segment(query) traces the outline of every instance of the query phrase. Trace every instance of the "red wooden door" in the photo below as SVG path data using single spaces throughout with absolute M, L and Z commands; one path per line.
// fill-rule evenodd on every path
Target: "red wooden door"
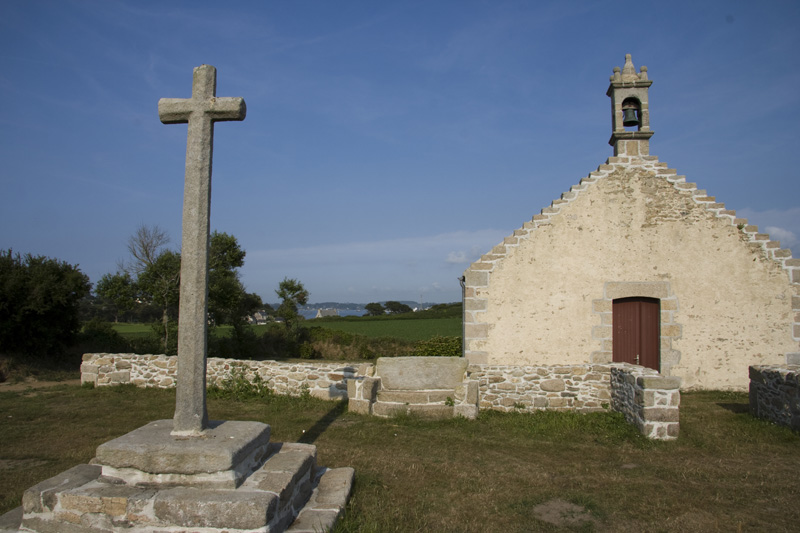
M 660 301 L 657 299 L 641 297 L 615 299 L 613 303 L 613 315 L 612 319 L 613 329 L 613 361 L 635 364 L 655 369 L 660 371 Z

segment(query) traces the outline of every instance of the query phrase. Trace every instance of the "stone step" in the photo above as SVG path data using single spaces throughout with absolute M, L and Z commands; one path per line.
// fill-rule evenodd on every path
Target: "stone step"
M 279 526 L 275 529 L 280 531 L 290 523 L 306 503 L 313 489 L 313 485 L 317 476 L 316 457 L 316 447 L 312 445 L 295 443 L 276 443 L 270 446 L 277 448 L 261 468 L 251 475 L 241 487 L 245 489 L 267 491 L 276 494 L 279 499 L 275 522 Z
M 18 533 L 19 527 L 20 527 L 23 515 L 23 510 L 22 506 L 19 506 L 0 516 L 0 533 Z
M 351 491 L 354 475 L 354 468 L 345 467 L 334 469 L 326 469 L 322 471 L 317 483 L 309 499 L 287 531 L 289 533 L 315 533 L 328 531 L 332 529 L 347 503 Z
M 454 416 L 454 406 L 442 404 L 410 404 L 382 402 L 378 401 L 373 404 L 373 414 L 377 416 L 389 417 L 406 414 L 410 414 L 426 418 L 436 419 L 451 418 Z
M 199 528 L 209 532 L 238 530 L 247 531 L 259 530 L 284 531 L 308 505 L 316 486 L 318 507 L 331 514 L 323 505 L 336 499 L 326 493 L 338 474 L 320 478 L 316 464 L 316 447 L 308 444 L 272 443 L 264 454 L 268 458 L 241 485 L 234 489 L 216 487 L 182 486 L 171 484 L 130 485 L 117 479 L 100 476 L 101 468 L 95 465 L 80 465 L 41 483 L 26 491 L 23 497 L 24 514 L 4 516 L 3 528 L 14 532 L 19 525 L 43 533 L 110 531 L 119 528 L 136 528 L 156 532 L 172 531 L 176 528 Z
M 417 404 L 442 403 L 446 402 L 448 397 L 454 400 L 455 396 L 454 390 L 440 389 L 435 390 L 417 390 L 413 391 L 403 390 L 379 390 L 377 394 L 377 400 L 384 402 L 392 402 L 408 404 Z

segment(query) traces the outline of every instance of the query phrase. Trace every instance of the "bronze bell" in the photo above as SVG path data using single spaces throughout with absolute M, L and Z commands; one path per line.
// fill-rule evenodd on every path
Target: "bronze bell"
M 623 109 L 623 126 L 627 127 L 634 126 L 639 126 L 639 120 L 637 116 L 637 111 L 635 107 L 629 107 Z

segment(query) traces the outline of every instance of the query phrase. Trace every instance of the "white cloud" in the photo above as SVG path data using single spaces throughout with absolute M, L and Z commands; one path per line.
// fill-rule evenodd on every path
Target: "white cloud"
M 771 237 L 773 240 L 777 240 L 781 242 L 784 247 L 799 243 L 797 237 L 795 233 L 789 230 L 783 228 L 772 226 L 768 226 L 764 229 Z
M 463 251 L 459 251 L 457 252 L 450 252 L 447 257 L 445 261 L 452 264 L 468 264 L 469 261 L 465 252 Z
M 780 241 L 782 247 L 791 249 L 795 257 L 800 257 L 800 213 L 800 206 L 786 209 L 776 209 L 760 211 L 749 208 L 742 209 L 737 212 L 738 216 L 747 218 L 750 224 L 759 225 L 761 231 L 768 233 L 772 239 Z

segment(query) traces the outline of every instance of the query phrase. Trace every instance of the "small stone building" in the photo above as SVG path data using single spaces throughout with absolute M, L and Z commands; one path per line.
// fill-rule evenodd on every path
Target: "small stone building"
M 747 389 L 749 365 L 800 364 L 800 260 L 709 194 L 648 153 L 650 136 L 648 90 L 651 83 L 645 66 L 637 73 L 628 54 L 623 68 L 616 67 L 607 93 L 612 103 L 612 157 L 464 271 L 464 351 L 470 363 L 497 365 L 541 365 L 622 362 L 639 364 L 682 379 L 683 389 Z

